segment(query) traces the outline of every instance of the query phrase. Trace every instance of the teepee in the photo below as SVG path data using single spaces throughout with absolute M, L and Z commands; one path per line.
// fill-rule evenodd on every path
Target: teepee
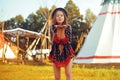
M 3 62 L 6 58 L 6 60 L 11 59 L 16 59 L 16 55 L 14 53 L 11 49 L 8 42 L 4 39 L 3 31 L 4 29 L 4 22 L 1 22 L 0 25 L 0 60 L 3 60 Z
M 3 48 L 0 48 L 0 59 L 2 59 L 4 58 L 8 60 L 8 59 L 15 59 L 17 58 L 13 51 L 11 50 L 10 46 L 8 44 L 5 43 L 3 46 L 4 46 Z M 3 52 L 3 51 L 5 51 Z M 4 52 L 6 52 L 4 53 Z
M 103 0 L 102 3 L 102 8 L 95 23 L 94 24 L 86 39 L 84 44 L 78 54 L 75 60 L 74 59 L 74 63 L 120 63 L 120 0 Z

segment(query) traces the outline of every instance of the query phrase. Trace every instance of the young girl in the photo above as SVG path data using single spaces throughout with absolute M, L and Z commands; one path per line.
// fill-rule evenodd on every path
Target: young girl
M 65 68 L 66 80 L 72 80 L 72 59 L 74 51 L 73 50 L 71 45 L 72 33 L 71 26 L 68 25 L 67 20 L 68 15 L 66 11 L 64 10 L 66 9 L 61 8 L 57 8 L 53 11 L 52 16 L 53 23 L 52 26 L 50 28 L 51 33 L 52 45 L 52 49 L 50 53 L 49 58 L 53 63 L 54 72 L 55 80 L 60 80 L 60 71 L 61 67 L 64 67 Z

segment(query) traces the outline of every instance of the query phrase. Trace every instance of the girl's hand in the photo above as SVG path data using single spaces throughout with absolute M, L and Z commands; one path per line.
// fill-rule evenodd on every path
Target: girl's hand
M 60 29 L 64 29 L 68 26 L 66 25 L 55 25 L 55 28 Z
M 67 25 L 63 25 L 64 28 L 67 28 Z

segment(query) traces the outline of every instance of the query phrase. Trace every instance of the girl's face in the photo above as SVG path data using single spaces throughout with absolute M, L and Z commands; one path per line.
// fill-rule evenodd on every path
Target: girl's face
M 56 15 L 55 19 L 56 17 L 56 21 L 58 24 L 62 24 L 64 21 L 64 13 L 62 11 L 58 11 L 57 10 Z

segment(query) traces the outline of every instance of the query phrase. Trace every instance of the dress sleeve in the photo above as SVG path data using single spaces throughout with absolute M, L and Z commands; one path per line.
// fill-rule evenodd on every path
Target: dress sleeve
M 70 25 L 69 25 L 66 30 L 66 33 L 69 39 L 69 43 L 73 42 L 72 41 L 72 29 Z
M 52 39 L 55 32 L 56 32 L 56 28 L 52 25 L 50 28 L 50 40 L 53 41 Z

